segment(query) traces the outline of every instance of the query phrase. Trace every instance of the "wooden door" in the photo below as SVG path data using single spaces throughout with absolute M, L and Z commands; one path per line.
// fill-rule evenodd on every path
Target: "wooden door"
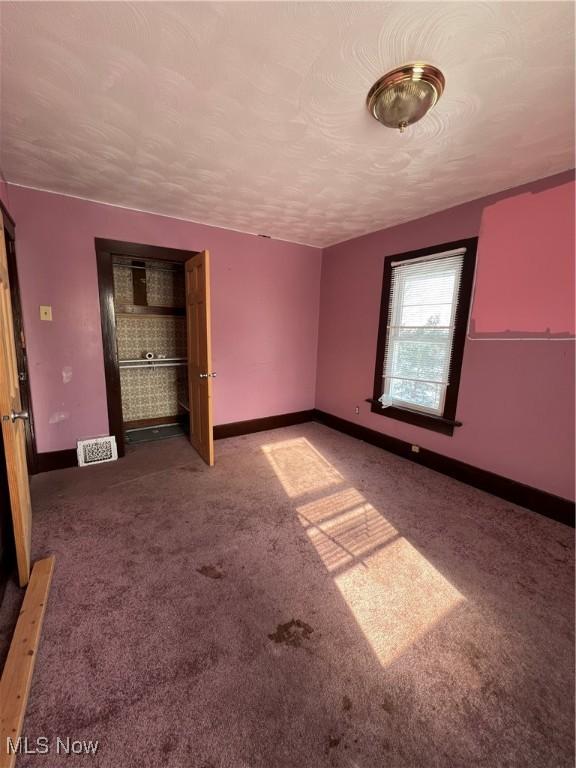
M 190 418 L 190 442 L 208 465 L 213 466 L 214 460 L 212 409 L 212 380 L 216 374 L 211 371 L 210 294 L 210 260 L 208 251 L 203 251 L 186 261 L 186 302 L 189 400 Z
M 0 225 L 0 410 L 11 510 L 19 579 L 20 585 L 24 586 L 28 583 L 30 571 L 31 531 L 31 508 L 26 453 L 24 420 L 29 415 L 21 410 L 21 405 L 15 347 L 4 227 Z
M 18 372 L 21 405 L 23 410 L 29 412 L 29 417 L 24 423 L 28 472 L 32 474 L 36 471 L 37 463 L 33 417 L 31 406 L 31 397 L 29 381 L 29 369 L 26 344 L 23 323 L 23 316 L 20 295 L 18 269 L 16 259 L 15 237 L 13 224 L 4 211 L 3 216 L 5 240 L 12 305 L 12 311 L 16 357 Z

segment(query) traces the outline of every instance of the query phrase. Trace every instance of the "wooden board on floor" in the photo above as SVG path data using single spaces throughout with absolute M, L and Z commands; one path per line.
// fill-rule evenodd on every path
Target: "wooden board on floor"
M 12 768 L 16 760 L 16 754 L 10 754 L 8 738 L 15 746 L 21 734 L 41 632 L 42 625 L 54 566 L 54 556 L 35 562 L 0 681 L 0 768 Z

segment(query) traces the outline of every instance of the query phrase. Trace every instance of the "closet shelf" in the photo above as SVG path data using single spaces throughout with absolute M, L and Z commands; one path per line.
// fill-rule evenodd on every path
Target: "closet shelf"
M 142 358 L 119 360 L 119 364 L 129 363 L 156 362 L 186 362 L 188 358 L 184 357 L 174 356 L 175 357 L 169 356 L 171 357 L 158 358 L 154 358 L 151 360 L 147 360 L 146 358 Z

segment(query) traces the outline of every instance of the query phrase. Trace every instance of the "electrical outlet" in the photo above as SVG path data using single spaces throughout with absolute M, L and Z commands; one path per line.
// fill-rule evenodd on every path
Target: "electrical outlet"
M 43 321 L 52 321 L 52 307 L 49 305 L 40 305 L 40 319 Z
M 417 445 L 411 445 L 411 451 L 414 453 L 419 453 L 420 451 L 420 447 Z
M 359 406 L 356 406 L 355 409 L 355 414 L 358 415 L 359 415 L 360 409 L 359 411 Z

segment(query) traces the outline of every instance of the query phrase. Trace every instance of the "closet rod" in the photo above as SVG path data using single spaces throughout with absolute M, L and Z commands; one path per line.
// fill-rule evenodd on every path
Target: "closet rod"
M 166 363 L 164 362 L 150 361 L 149 363 L 145 362 L 136 364 L 132 364 L 124 365 L 120 364 L 120 368 L 124 369 L 124 370 L 136 368 L 148 368 L 171 367 L 186 366 L 188 362 L 170 362 Z

